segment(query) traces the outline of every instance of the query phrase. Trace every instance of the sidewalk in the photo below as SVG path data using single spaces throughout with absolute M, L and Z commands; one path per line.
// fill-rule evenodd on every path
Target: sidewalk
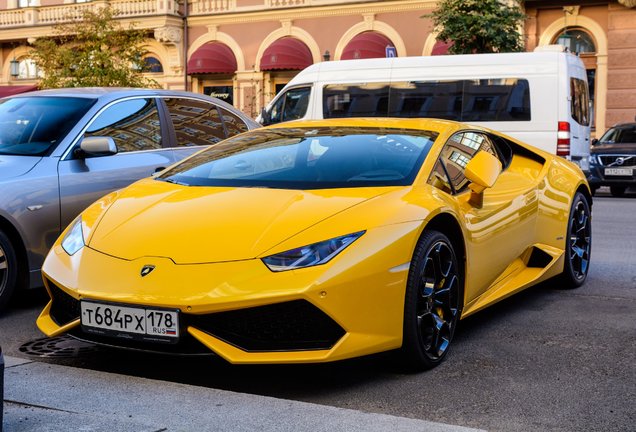
M 5 356 L 4 432 L 93 431 L 115 432 L 212 431 L 311 431 L 350 432 L 354 431 L 427 432 L 468 432 L 477 430 L 466 428 L 380 414 L 373 414 L 327 406 L 146 379 L 38 362 Z

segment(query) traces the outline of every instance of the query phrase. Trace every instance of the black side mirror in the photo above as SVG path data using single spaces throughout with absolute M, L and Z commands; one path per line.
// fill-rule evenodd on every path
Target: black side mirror
M 591 145 L 593 146 L 598 144 L 599 142 L 600 141 L 596 138 L 594 138 L 593 140 L 592 138 Z
M 261 124 L 264 126 L 266 126 L 270 124 L 271 122 L 271 117 L 269 112 L 264 108 L 262 108 L 260 118 L 261 116 Z

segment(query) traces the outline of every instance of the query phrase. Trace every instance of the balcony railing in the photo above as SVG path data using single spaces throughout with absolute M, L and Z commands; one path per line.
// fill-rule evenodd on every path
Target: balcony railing
M 221 13 L 249 12 L 275 9 L 301 7 L 317 6 L 338 5 L 349 3 L 356 3 L 372 1 L 381 1 L 379 0 L 261 0 L 261 3 L 251 1 L 244 5 L 242 0 L 188 0 L 189 8 L 189 14 L 194 16 L 201 15 L 209 15 Z
M 112 0 L 108 1 L 99 1 L 51 6 L 28 7 L 24 8 L 0 11 L 0 28 L 20 27 L 42 25 L 53 25 L 57 23 L 67 22 L 81 18 L 85 10 L 91 10 L 106 6 L 110 6 L 116 11 L 115 16 L 119 18 L 139 18 L 147 16 L 166 15 L 179 15 L 179 6 L 176 0 Z

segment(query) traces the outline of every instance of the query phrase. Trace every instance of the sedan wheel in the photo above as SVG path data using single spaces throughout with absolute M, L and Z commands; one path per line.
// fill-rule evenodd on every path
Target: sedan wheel
M 449 239 L 442 233 L 435 231 L 426 231 L 420 240 L 415 252 L 408 278 L 405 302 L 403 346 L 401 350 L 402 360 L 409 369 L 421 370 L 432 368 L 441 362 L 447 353 L 460 316 L 462 303 L 462 282 L 454 249 Z
M 11 244 L 7 236 L 0 230 L 0 311 L 5 307 L 13 292 L 17 281 L 17 261 L 15 253 Z
M 562 279 L 566 288 L 575 288 L 580 286 L 585 282 L 589 269 L 591 250 L 592 233 L 591 230 L 591 212 L 588 202 L 582 194 L 577 192 L 574 198 L 568 221 L 568 232 L 566 250 L 566 258 L 562 275 Z

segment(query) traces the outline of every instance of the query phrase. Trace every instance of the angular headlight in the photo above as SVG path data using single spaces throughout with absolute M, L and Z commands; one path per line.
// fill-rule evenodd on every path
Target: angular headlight
M 276 272 L 296 269 L 318 265 L 326 263 L 365 233 L 365 231 L 361 231 L 321 242 L 294 249 L 266 257 L 261 259 L 269 269 Z
M 83 236 L 82 227 L 82 220 L 79 216 L 75 221 L 72 227 L 67 233 L 61 243 L 62 248 L 71 256 L 77 252 L 85 245 Z

